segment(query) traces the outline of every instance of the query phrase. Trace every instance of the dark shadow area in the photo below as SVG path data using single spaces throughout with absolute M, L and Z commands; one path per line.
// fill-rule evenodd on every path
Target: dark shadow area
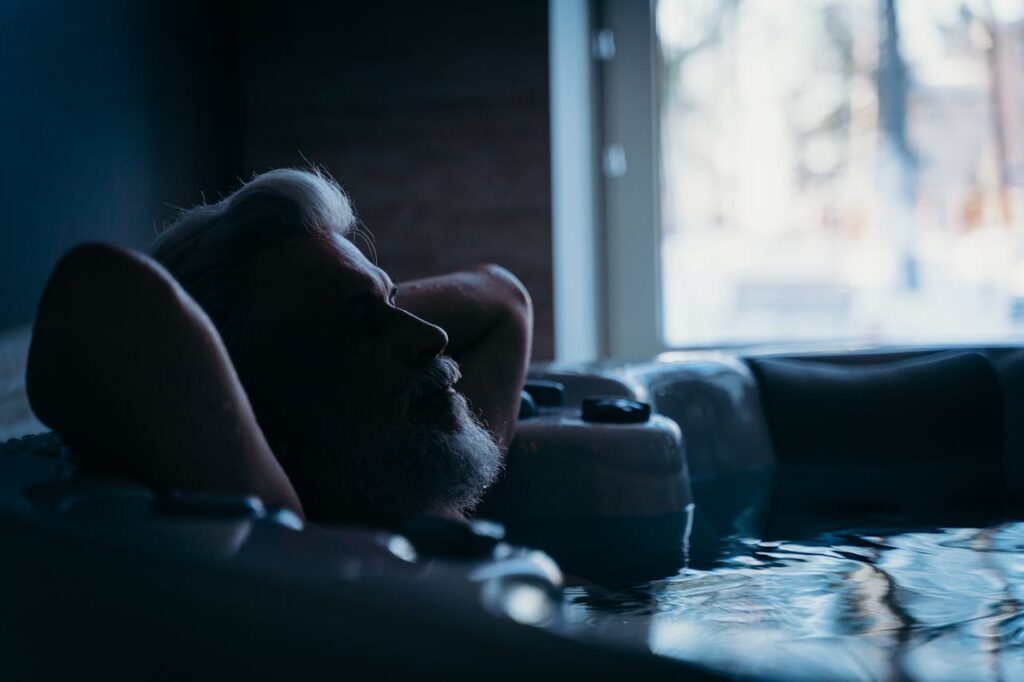
M 30 322 L 46 275 L 60 254 L 84 241 L 105 241 L 142 250 L 175 211 L 234 190 L 241 180 L 274 167 L 318 164 L 335 175 L 349 192 L 362 223 L 375 234 L 380 264 L 399 280 L 500 261 L 523 280 L 533 297 L 536 319 L 534 356 L 543 359 L 552 354 L 547 3 L 535 0 L 495 8 L 466 1 L 441 3 L 338 3 L 134 2 L 110 0 L 87 4 L 50 0 L 40 3 L 3 3 L 0 10 L 0 142 L 6 153 L 0 184 L 5 213 L 0 228 L 0 329 Z

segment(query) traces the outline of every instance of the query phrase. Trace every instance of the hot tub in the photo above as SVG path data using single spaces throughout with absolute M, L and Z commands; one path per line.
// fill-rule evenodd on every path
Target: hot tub
M 671 532 L 660 518 L 629 518 L 635 551 L 623 562 L 624 545 L 613 555 L 593 550 L 583 559 L 570 533 L 554 542 L 528 527 L 523 533 L 558 559 L 570 576 L 563 603 L 566 619 L 591 636 L 744 677 L 775 679 L 906 679 L 923 680 L 1024 679 L 1024 565 L 1019 558 L 1024 545 L 1020 508 L 1020 351 L 1010 347 L 974 348 L 947 347 L 814 352 L 678 353 L 650 363 L 537 367 L 534 376 L 566 383 L 566 395 L 578 399 L 597 385 L 615 395 L 649 401 L 656 411 L 677 421 L 684 436 L 694 510 L 681 538 L 679 559 L 672 567 L 665 551 L 649 552 L 646 575 L 636 569 L 646 548 L 669 545 Z M 590 535 L 607 522 L 602 519 L 576 519 Z
M 278 677 L 313 672 L 489 678 L 566 675 L 652 679 L 1011 679 L 1024 673 L 1018 596 L 1024 569 L 1016 557 L 1024 539 L 1017 502 L 1021 488 L 1020 430 L 1013 416 L 1021 402 L 1021 350 L 1003 347 L 897 349 L 792 353 L 682 353 L 643 363 L 535 367 L 531 377 L 563 384 L 563 399 L 522 420 L 507 472 L 482 512 L 505 527 L 480 522 L 469 530 L 425 523 L 398 534 L 353 527 L 315 528 L 251 499 L 202 496 L 157 497 L 136 482 L 84 477 L 53 437 L 9 441 L 0 457 L 0 539 L 5 545 L 2 667 L 9 677 L 49 678 L 91 671 L 147 677 L 222 674 Z M 583 419 L 582 403 L 595 395 L 647 404 L 653 411 L 644 421 Z M 514 475 L 517 457 L 533 456 L 531 476 Z

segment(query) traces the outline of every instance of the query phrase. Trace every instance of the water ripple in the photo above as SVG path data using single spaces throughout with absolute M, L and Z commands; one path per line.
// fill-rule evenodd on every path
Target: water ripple
M 987 528 L 943 528 L 887 534 L 858 531 L 825 534 L 799 543 L 736 537 L 726 545 L 716 566 L 708 570 L 684 570 L 674 577 L 622 590 L 607 590 L 591 586 L 569 589 L 566 611 L 571 619 L 601 636 L 641 640 L 656 653 L 704 663 L 736 672 L 787 679 L 886 680 L 983 680 L 1024 679 L 1024 523 L 1006 523 Z

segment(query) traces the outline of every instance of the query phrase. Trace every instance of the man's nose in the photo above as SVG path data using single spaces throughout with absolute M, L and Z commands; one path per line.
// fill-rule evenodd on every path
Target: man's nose
M 430 323 L 404 310 L 406 331 L 399 345 L 399 354 L 403 362 L 413 367 L 422 367 L 443 353 L 448 343 L 447 333 L 440 327 Z

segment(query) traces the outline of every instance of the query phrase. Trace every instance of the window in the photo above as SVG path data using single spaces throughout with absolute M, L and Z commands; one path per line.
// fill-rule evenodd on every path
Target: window
M 656 6 L 659 82 L 661 195 L 659 221 L 661 342 L 668 347 L 760 342 L 853 340 L 874 343 L 917 343 L 1021 339 L 1024 326 L 1024 0 L 661 0 Z

